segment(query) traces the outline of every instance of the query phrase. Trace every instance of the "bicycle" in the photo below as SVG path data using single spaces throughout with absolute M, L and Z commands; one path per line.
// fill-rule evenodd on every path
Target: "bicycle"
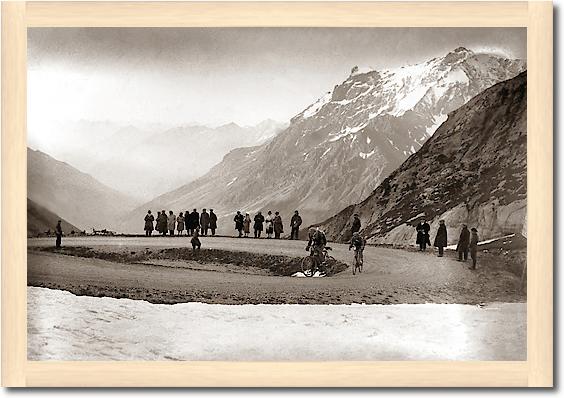
M 355 276 L 357 269 L 360 274 L 362 272 L 363 264 L 363 249 L 359 247 L 355 247 L 354 252 L 354 256 L 355 262 L 353 267 L 352 268 L 352 272 Z
M 311 254 L 303 258 L 301 264 L 302 273 L 307 277 L 313 277 L 316 273 L 318 271 L 328 276 L 332 274 L 336 260 L 328 254 L 328 251 L 332 250 L 331 247 L 325 246 L 322 251 L 320 256 L 318 256 Z M 310 250 L 314 249 L 312 247 Z

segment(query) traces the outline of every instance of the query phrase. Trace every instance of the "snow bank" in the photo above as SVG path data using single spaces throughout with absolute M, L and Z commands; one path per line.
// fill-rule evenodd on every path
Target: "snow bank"
M 33 360 L 395 360 L 526 360 L 526 304 L 496 304 L 482 308 L 477 306 L 438 304 L 410 305 L 242 305 L 238 306 L 192 303 L 161 305 L 136 300 L 76 296 L 64 291 L 28 287 L 28 359 Z

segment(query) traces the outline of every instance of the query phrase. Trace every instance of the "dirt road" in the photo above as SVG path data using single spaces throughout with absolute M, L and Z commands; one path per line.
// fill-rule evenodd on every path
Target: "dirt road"
M 53 239 L 29 239 L 28 244 L 28 285 L 66 290 L 79 295 L 140 299 L 155 303 L 174 303 L 195 301 L 226 304 L 265 303 L 343 304 L 354 303 L 381 304 L 414 303 L 449 303 L 472 304 L 488 302 L 522 302 L 527 300 L 519 286 L 519 278 L 508 270 L 501 258 L 483 254 L 480 268 L 476 271 L 468 270 L 468 264 L 454 261 L 454 253 L 447 253 L 446 257 L 438 258 L 433 254 L 378 247 L 367 247 L 364 254 L 365 261 L 364 272 L 353 277 L 350 268 L 332 277 L 324 278 L 304 278 L 273 276 L 263 269 L 223 263 L 204 263 L 166 259 L 135 262 L 116 262 L 95 258 L 83 258 L 40 251 L 41 247 L 53 246 Z M 65 247 L 89 247 L 100 253 L 137 253 L 141 250 L 157 251 L 168 248 L 187 248 L 190 239 L 183 237 L 123 238 L 117 237 L 88 237 L 84 238 L 65 238 Z M 232 251 L 299 257 L 306 256 L 304 241 L 239 239 L 221 237 L 209 238 L 203 237 L 201 247 Z M 330 244 L 333 248 L 332 256 L 351 265 L 352 253 L 345 244 Z

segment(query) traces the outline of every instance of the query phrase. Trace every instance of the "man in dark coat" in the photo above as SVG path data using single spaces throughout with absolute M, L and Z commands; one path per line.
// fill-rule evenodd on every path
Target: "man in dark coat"
M 209 227 L 209 214 L 208 214 L 206 209 L 204 208 L 200 217 L 200 224 L 203 236 L 207 236 L 207 234 Z
M 275 216 L 273 221 L 273 225 L 274 229 L 275 239 L 280 239 L 281 234 L 284 232 L 283 229 L 283 223 L 278 211 L 275 211 Z
M 417 238 L 416 243 L 419 245 L 420 251 L 425 251 L 427 245 L 430 245 L 430 241 L 429 236 L 430 226 L 425 220 L 421 220 L 417 226 L 416 228 L 417 234 Z
M 263 230 L 263 224 L 265 220 L 264 216 L 262 214 L 260 210 L 255 216 L 254 219 L 254 237 L 259 239 Z
M 215 236 L 215 232 L 217 228 L 217 216 L 214 212 L 213 209 L 210 209 L 209 218 L 209 227 L 211 231 L 211 235 L 214 236 Z
M 154 229 L 153 227 L 154 217 L 151 213 L 151 210 L 148 210 L 148 212 L 144 219 L 145 223 L 144 229 L 145 231 L 146 236 L 151 236 Z
M 242 237 L 242 232 L 244 224 L 244 217 L 239 210 L 237 212 L 233 220 L 235 223 L 235 228 L 238 232 L 238 236 L 239 238 Z
M 438 256 L 441 257 L 443 256 L 444 249 L 447 245 L 447 231 L 446 226 L 444 220 L 440 220 L 439 222 L 439 226 L 434 242 L 434 246 L 438 248 Z
M 291 219 L 290 227 L 291 229 L 291 234 L 290 239 L 294 239 L 298 240 L 299 238 L 299 229 L 302 223 L 302 219 L 297 209 Z
M 56 247 L 57 249 L 61 248 L 62 239 L 63 233 L 61 225 L 61 220 L 58 220 L 57 224 L 55 228 L 56 240 Z
M 160 221 L 157 222 L 158 228 L 158 230 L 163 236 L 167 234 L 168 222 L 168 218 L 165 211 L 166 210 L 162 210 L 160 214 Z
M 468 253 L 470 241 L 470 232 L 468 229 L 466 224 L 463 224 L 463 226 L 460 234 L 459 241 L 457 247 L 458 257 L 458 261 L 462 261 L 462 260 L 466 261 L 468 258 Z
M 200 215 L 195 208 L 190 215 L 191 217 L 191 221 L 192 231 L 194 232 L 196 228 L 199 228 L 200 226 Z
M 351 229 L 352 234 L 353 236 L 355 232 L 359 232 L 361 228 L 361 222 L 358 214 L 354 214 Z

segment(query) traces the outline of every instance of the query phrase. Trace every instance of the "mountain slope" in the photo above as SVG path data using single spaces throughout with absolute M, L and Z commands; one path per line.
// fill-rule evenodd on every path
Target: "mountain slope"
M 78 232 L 81 230 L 52 212 L 41 206 L 29 199 L 27 201 L 27 235 L 31 237 L 37 236 L 44 233 L 49 230 L 54 233 L 58 220 L 62 220 L 61 225 L 64 233 L 68 235 L 73 231 Z
M 112 229 L 116 227 L 118 218 L 135 207 L 137 203 L 130 198 L 102 184 L 89 175 L 81 172 L 66 163 L 57 160 L 42 152 L 33 150 L 28 148 L 27 154 L 28 176 L 28 198 L 32 201 L 65 219 L 70 223 L 76 226 L 81 230 L 89 230 L 93 228 L 107 228 Z
M 350 236 L 351 217 L 355 213 L 359 213 L 364 227 L 361 232 L 372 243 L 414 244 L 416 233 L 413 225 L 422 216 L 431 221 L 431 233 L 435 234 L 439 219 L 444 219 L 449 230 L 449 243 L 456 242 L 462 222 L 477 227 L 482 239 L 523 231 L 526 227 L 526 152 L 527 146 L 526 127 L 526 71 L 515 78 L 498 84 L 488 89 L 457 110 L 451 113 L 448 118 L 418 152 L 412 155 L 367 198 L 359 204 L 348 207 L 320 225 L 332 240 L 347 240 Z
M 524 61 L 510 60 L 487 54 L 476 54 L 460 47 L 443 57 L 433 59 L 423 63 L 386 71 L 352 72 L 349 78 L 291 120 L 290 126 L 267 144 L 252 148 L 235 150 L 224 157 L 223 161 L 201 178 L 176 190 L 155 199 L 133 212 L 123 226 L 130 230 L 133 226 L 132 220 L 140 219 L 148 208 L 172 209 L 176 211 L 190 207 L 212 207 L 230 223 L 230 214 L 237 210 L 253 213 L 259 210 L 279 210 L 286 224 L 295 209 L 300 209 L 305 224 L 323 220 L 351 203 L 356 203 L 370 194 L 386 176 L 394 170 L 412 153 L 419 149 L 449 113 L 492 84 L 516 76 L 524 67 Z

